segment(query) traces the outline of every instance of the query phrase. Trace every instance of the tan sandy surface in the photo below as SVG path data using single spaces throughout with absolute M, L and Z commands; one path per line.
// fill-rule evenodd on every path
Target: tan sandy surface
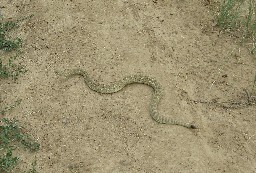
M 256 132 L 255 93 L 252 89 L 255 72 L 255 58 L 245 47 L 241 46 L 227 33 L 221 33 L 215 26 L 213 13 L 210 9 L 214 2 L 199 0 L 82 0 L 3 0 L 0 5 L 2 14 L 6 17 L 16 19 L 23 16 L 34 15 L 31 19 L 25 20 L 15 32 L 24 41 L 23 52 L 20 59 L 28 71 L 15 82 L 11 80 L 0 80 L 1 106 L 11 104 L 18 99 L 22 99 L 22 103 L 6 116 L 18 119 L 27 131 L 35 137 L 41 145 L 41 149 L 36 153 L 22 152 L 20 166 L 13 172 L 20 172 L 28 168 L 36 156 L 38 173 L 59 173 L 148 172 L 195 172 L 200 173 L 211 172 L 246 173 L 256 172 Z M 85 84 L 82 78 L 77 76 L 65 81 L 56 72 L 75 68 L 85 69 L 97 82 L 104 83 L 112 82 L 131 74 L 142 73 L 156 78 L 162 85 L 165 90 L 165 96 L 159 108 L 159 114 L 182 121 L 195 123 L 200 129 L 192 130 L 178 126 L 157 124 L 149 115 L 149 106 L 152 89 L 146 86 L 137 84 L 128 86 L 118 93 L 107 95 L 102 95 L 92 91 Z M 248 97 L 243 89 L 247 90 L 252 96 Z M 247 104 L 250 99 L 251 105 Z

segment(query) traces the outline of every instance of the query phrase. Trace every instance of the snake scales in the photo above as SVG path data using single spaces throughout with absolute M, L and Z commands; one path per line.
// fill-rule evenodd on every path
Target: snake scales
M 79 75 L 83 77 L 85 82 L 88 86 L 91 89 L 96 92 L 103 94 L 108 94 L 117 92 L 121 90 L 126 86 L 133 83 L 144 84 L 149 86 L 153 88 L 153 94 L 150 105 L 150 114 L 152 118 L 152 119 L 161 124 L 166 124 L 177 125 L 192 129 L 196 129 L 195 125 L 174 120 L 170 118 L 164 117 L 159 115 L 158 111 L 158 107 L 159 103 L 163 96 L 163 90 L 160 84 L 153 78 L 148 76 L 140 75 L 133 75 L 125 77 L 121 80 L 120 80 L 108 85 L 95 83 L 94 81 L 90 79 L 89 75 L 85 71 L 78 69 L 74 69 L 76 70 L 72 70 L 65 76 L 69 78 L 75 75 Z

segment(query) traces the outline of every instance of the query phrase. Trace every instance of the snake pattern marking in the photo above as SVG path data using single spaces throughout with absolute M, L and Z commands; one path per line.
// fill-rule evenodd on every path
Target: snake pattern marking
M 170 118 L 164 117 L 159 115 L 158 110 L 158 106 L 164 94 L 163 91 L 162 86 L 153 78 L 148 76 L 140 75 L 133 75 L 125 77 L 121 80 L 114 82 L 113 83 L 108 85 L 95 83 L 93 80 L 91 80 L 87 72 L 79 69 L 75 69 L 70 71 L 66 77 L 69 78 L 76 75 L 79 75 L 83 77 L 85 82 L 88 86 L 89 88 L 98 93 L 105 94 L 109 94 L 117 92 L 123 89 L 127 85 L 136 83 L 139 84 L 144 84 L 149 86 L 153 88 L 153 93 L 150 105 L 150 114 L 152 118 L 152 119 L 161 124 L 164 124 L 177 125 L 192 129 L 196 129 L 197 128 L 195 125 L 178 121 L 175 120 Z

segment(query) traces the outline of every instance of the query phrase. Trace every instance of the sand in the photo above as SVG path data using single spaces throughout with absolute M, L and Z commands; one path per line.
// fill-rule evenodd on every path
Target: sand
M 41 173 L 130 172 L 183 172 L 195 172 L 199 173 L 212 172 L 256 172 L 256 132 L 255 93 L 253 86 L 255 71 L 255 55 L 251 55 L 246 46 L 241 46 L 235 38 L 217 29 L 212 8 L 219 4 L 213 1 L 179 0 L 115 0 L 111 1 L 101 0 L 43 0 L 39 1 L 23 0 L 3 0 L 0 5 L 2 15 L 13 20 L 25 16 L 34 15 L 31 19 L 25 20 L 13 34 L 23 39 L 22 53 L 19 59 L 28 71 L 15 82 L 9 79 L 0 81 L 1 106 L 11 104 L 18 99 L 22 99 L 22 103 L 5 116 L 9 118 L 16 118 L 41 145 L 41 149 L 34 154 L 21 150 L 19 165 L 14 172 L 20 172 L 28 169 L 33 160 L 37 159 L 37 171 Z M 157 124 L 149 115 L 149 106 L 152 90 L 149 86 L 136 84 L 128 86 L 118 93 L 106 95 L 96 93 L 88 88 L 79 76 L 64 80 L 61 74 L 65 69 L 80 68 L 87 71 L 94 80 L 103 83 L 109 83 L 120 79 L 128 75 L 140 73 L 156 78 L 166 92 L 159 108 L 160 114 L 180 121 L 196 123 L 198 129 L 193 130 L 178 126 Z M 249 99 L 245 90 L 251 95 Z M 1 56 L 8 57 L 1 52 Z

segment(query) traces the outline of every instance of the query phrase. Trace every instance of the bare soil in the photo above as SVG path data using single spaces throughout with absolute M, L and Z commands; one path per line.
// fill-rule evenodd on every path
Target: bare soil
M 21 152 L 19 166 L 14 172 L 20 172 L 28 169 L 32 161 L 36 158 L 38 172 L 46 173 L 125 172 L 196 172 L 200 173 L 211 172 L 246 172 L 256 172 L 256 118 L 255 93 L 253 86 L 255 71 L 255 55 L 251 55 L 246 47 L 242 46 L 227 33 L 220 32 L 216 26 L 212 9 L 216 5 L 214 1 L 182 0 L 108 0 L 43 0 L 39 1 L 23 0 L 3 0 L 0 5 L 3 16 L 15 19 L 33 14 L 31 19 L 23 21 L 13 35 L 21 37 L 24 42 L 20 59 L 28 71 L 15 82 L 11 80 L 0 80 L 1 107 L 12 104 L 16 99 L 22 99 L 21 104 L 10 112 L 6 118 L 17 118 L 26 130 L 36 138 L 42 147 L 37 153 Z M 192 130 L 179 126 L 159 124 L 152 120 L 149 114 L 149 106 L 152 89 L 143 85 L 130 85 L 116 94 L 102 95 L 90 90 L 79 76 L 64 81 L 59 73 L 65 70 L 79 68 L 87 71 L 93 79 L 102 83 L 108 83 L 121 79 L 125 76 L 140 73 L 155 77 L 162 85 L 165 90 L 165 96 L 159 108 L 160 114 L 182 121 L 195 123 L 199 129 Z

